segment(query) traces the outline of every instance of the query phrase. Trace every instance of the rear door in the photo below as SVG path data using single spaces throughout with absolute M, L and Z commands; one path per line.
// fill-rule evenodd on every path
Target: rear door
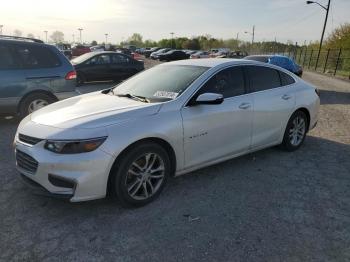
M 5 43 L 0 42 L 0 113 L 16 113 L 17 105 L 22 95 L 26 89 L 26 84 L 25 73 L 11 46 Z
M 110 69 L 111 63 L 109 54 L 100 54 L 93 57 L 84 64 L 82 68 L 82 71 L 88 81 L 113 80 L 113 77 Z
M 119 54 L 111 54 L 111 62 L 112 60 L 111 67 L 111 72 L 113 75 L 114 79 L 118 80 L 122 80 L 127 78 L 134 74 L 136 70 L 132 59 L 125 55 Z
M 244 66 L 245 70 L 247 74 L 249 81 L 250 90 L 252 93 L 254 104 L 253 127 L 252 144 L 252 148 L 257 148 L 275 144 L 280 140 L 283 135 L 286 124 L 294 108 L 295 102 L 295 97 L 293 89 L 293 82 L 288 84 L 282 83 L 279 70 L 264 66 Z
M 28 92 L 39 89 L 49 91 L 53 93 L 52 89 L 55 81 L 62 79 L 64 82 L 64 76 L 62 76 L 59 68 L 62 64 L 58 56 L 52 51 L 48 48 L 42 45 L 27 44 L 23 43 L 19 43 L 13 46 L 16 50 L 16 54 L 20 59 L 24 69 L 27 87 L 26 92 Z

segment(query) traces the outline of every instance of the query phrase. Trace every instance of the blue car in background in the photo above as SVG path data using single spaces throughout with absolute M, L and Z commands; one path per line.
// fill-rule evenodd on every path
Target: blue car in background
M 297 64 L 290 58 L 286 56 L 278 55 L 250 55 L 252 56 L 248 56 L 244 57 L 244 59 L 258 61 L 266 63 L 268 63 L 279 66 L 295 74 L 300 77 L 302 76 L 303 70 L 301 66 Z
M 72 65 L 65 56 L 53 45 L 44 44 L 41 40 L 26 38 L 0 35 L 0 115 L 18 115 L 22 118 L 31 113 L 49 104 L 59 100 L 74 96 L 79 94 L 76 90 L 77 83 L 76 79 L 77 75 Z

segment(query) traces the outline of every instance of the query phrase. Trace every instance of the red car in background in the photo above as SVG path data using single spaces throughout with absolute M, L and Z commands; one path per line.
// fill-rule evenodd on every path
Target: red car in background
M 72 56 L 74 57 L 82 55 L 86 53 L 92 52 L 91 51 L 90 47 L 82 45 L 77 45 L 72 48 Z

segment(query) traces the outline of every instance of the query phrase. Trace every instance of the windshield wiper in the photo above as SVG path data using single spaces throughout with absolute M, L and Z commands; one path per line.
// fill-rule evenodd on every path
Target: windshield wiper
M 142 96 L 134 95 L 128 93 L 126 94 L 117 94 L 117 96 L 121 97 L 125 97 L 133 99 L 139 101 L 147 103 L 150 103 L 149 99 L 146 99 L 148 98 Z

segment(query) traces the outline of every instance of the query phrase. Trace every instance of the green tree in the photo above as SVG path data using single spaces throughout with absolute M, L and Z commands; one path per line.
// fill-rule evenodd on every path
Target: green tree
M 14 32 L 14 36 L 21 37 L 22 35 L 22 31 L 21 31 L 17 29 L 15 29 Z
M 194 38 L 192 39 L 187 39 L 187 40 L 183 42 L 182 47 L 185 49 L 195 50 L 199 50 L 201 48 L 200 43 L 198 38 Z
M 138 33 L 134 33 L 133 35 L 128 38 L 128 44 L 138 46 L 142 46 L 143 44 L 143 39 L 142 35 Z
M 96 46 L 97 45 L 97 41 L 95 40 L 94 39 L 91 43 L 92 46 Z
M 51 35 L 50 37 L 53 42 L 56 43 L 62 43 L 64 40 L 64 36 L 63 32 L 59 31 L 54 31 Z

